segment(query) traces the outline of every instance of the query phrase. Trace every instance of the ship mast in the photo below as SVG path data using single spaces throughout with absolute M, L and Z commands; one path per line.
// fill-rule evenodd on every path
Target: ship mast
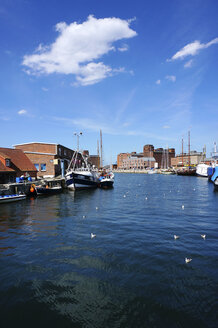
M 183 137 L 182 139 L 182 168 L 183 166 Z
M 102 146 L 102 131 L 100 128 L 100 167 L 103 168 L 103 161 Z
M 190 131 L 188 131 L 188 158 L 189 168 L 190 166 Z

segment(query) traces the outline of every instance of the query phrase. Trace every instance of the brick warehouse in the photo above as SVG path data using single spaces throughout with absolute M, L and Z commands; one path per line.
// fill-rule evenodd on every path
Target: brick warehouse
M 35 166 L 38 172 L 36 177 L 53 177 L 61 175 L 65 172 L 72 157 L 74 152 L 73 150 L 58 144 L 51 143 L 31 142 L 32 143 L 27 143 L 14 145 L 15 149 L 21 149 Z
M 123 165 L 125 161 L 127 161 L 128 157 L 130 159 L 131 157 L 138 158 L 140 158 L 139 159 L 143 157 L 146 158 L 154 158 L 159 168 L 163 166 L 163 160 L 167 152 L 168 160 L 168 166 L 172 166 L 171 160 L 175 157 L 175 149 L 173 148 L 167 149 L 160 148 L 154 149 L 154 146 L 152 145 L 145 145 L 143 148 L 143 152 L 141 153 L 131 152 L 133 153 L 121 153 L 117 155 L 117 164 L 118 168 L 123 168 Z

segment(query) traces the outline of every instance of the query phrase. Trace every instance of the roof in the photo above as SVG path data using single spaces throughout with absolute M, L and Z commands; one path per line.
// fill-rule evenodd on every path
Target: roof
M 33 144 L 39 144 L 54 145 L 60 145 L 56 143 L 39 142 L 27 142 L 29 143 L 24 143 L 13 145 L 13 147 L 18 146 L 26 145 Z
M 6 167 L 0 160 L 0 172 L 6 172 L 10 173 L 11 172 L 15 172 L 12 168 L 8 167 Z M 1 157 L 1 152 L 0 155 Z
M 30 160 L 24 153 L 23 151 L 19 149 L 1 148 L 0 149 L 0 155 L 2 158 L 1 154 L 3 154 L 7 157 L 5 158 L 10 158 L 10 159 L 14 166 L 15 166 L 21 171 L 37 171 L 37 170 L 34 165 Z

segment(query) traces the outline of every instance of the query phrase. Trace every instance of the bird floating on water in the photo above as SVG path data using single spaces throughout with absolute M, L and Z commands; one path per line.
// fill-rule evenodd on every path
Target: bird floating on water
M 127 195 L 122 196 L 125 198 L 126 196 Z
M 96 207 L 96 210 L 98 210 L 98 207 Z
M 206 234 L 204 234 L 202 235 L 201 236 L 205 241 L 206 237 Z
M 190 259 L 186 258 L 185 258 L 185 262 L 188 263 L 192 261 L 191 257 Z
M 182 209 L 184 209 L 184 205 L 182 205 Z
M 181 238 L 177 235 L 174 235 L 174 238 L 175 240 Z
M 96 234 L 91 233 L 91 239 L 95 238 L 96 236 Z
M 83 215 L 83 219 L 87 218 L 85 217 L 87 216 Z
M 145 201 L 146 200 L 149 198 L 145 197 Z

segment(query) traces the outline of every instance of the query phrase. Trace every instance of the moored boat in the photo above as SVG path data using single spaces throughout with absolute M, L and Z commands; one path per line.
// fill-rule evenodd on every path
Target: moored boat
M 197 165 L 196 168 L 196 174 L 201 177 L 208 177 L 208 169 L 210 166 L 204 163 L 201 163 Z
M 22 194 L 13 194 L 11 195 L 1 195 L 0 198 L 0 204 L 3 203 L 12 202 L 16 201 L 23 200 L 26 198 L 26 195 Z
M 91 167 L 88 162 L 86 157 L 80 152 L 76 151 L 73 156 L 67 170 L 65 177 L 66 184 L 69 189 L 74 190 L 82 189 L 97 188 L 99 181 L 97 171 L 91 168 Z
M 213 181 L 214 186 L 214 190 L 217 191 L 218 191 L 218 167 L 215 167 L 214 173 L 213 174 L 211 178 L 212 183 Z
M 178 169 L 176 173 L 178 174 L 176 175 L 191 176 L 195 176 L 196 174 L 196 168 L 188 167 L 186 168 L 184 168 Z
M 99 178 L 99 182 L 98 186 L 101 188 L 105 189 L 110 188 L 112 188 L 114 183 L 114 174 L 111 172 L 103 174 Z
M 44 195 L 52 195 L 61 193 L 63 190 L 61 186 L 58 186 L 50 187 L 47 185 L 45 186 L 36 186 L 35 188 L 37 196 Z

